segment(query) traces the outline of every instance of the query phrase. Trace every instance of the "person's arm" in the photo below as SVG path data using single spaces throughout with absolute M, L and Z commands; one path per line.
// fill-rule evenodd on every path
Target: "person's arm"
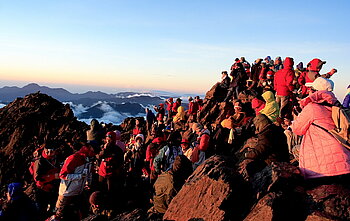
M 308 104 L 310 105 L 306 105 L 304 109 L 302 111 L 294 120 L 291 127 L 294 134 L 295 133 L 297 135 L 305 135 L 306 131 L 308 130 L 310 126 L 313 121 L 312 117 L 313 113 L 312 114 L 313 110 L 312 105 Z

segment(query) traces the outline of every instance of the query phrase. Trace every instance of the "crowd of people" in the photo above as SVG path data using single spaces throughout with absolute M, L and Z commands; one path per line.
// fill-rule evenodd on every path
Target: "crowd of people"
M 90 130 L 86 131 L 87 138 L 86 143 L 76 147 L 77 151 L 62 162 L 58 161 L 55 143 L 47 143 L 36 150 L 30 169 L 35 184 L 34 205 L 24 193 L 20 183 L 12 183 L 8 185 L 7 199 L 0 213 L 0 220 L 16 217 L 12 220 L 27 220 L 35 216 L 32 220 L 106 220 L 129 206 L 146 205 L 150 216 L 160 216 L 165 213 L 171 201 L 194 170 L 212 155 L 218 154 L 241 157 L 238 166 L 242 175 L 248 180 L 255 173 L 274 162 L 299 162 L 299 167 L 306 180 L 340 180 L 349 184 L 350 164 L 350 151 L 335 139 L 327 130 L 331 130 L 335 127 L 332 117 L 332 106 L 342 106 L 349 109 L 350 85 L 342 105 L 332 92 L 335 84 L 329 79 L 338 71 L 334 68 L 324 75 L 320 73 L 325 60 L 313 59 L 304 67 L 301 61 L 294 70 L 294 59 L 290 57 L 272 59 L 269 55 L 264 59 L 258 59 L 251 65 L 244 57 L 236 58 L 229 71 L 222 71 L 221 81 L 215 85 L 213 94 L 224 94 L 213 99 L 222 110 L 215 122 L 202 122 L 201 120 L 206 111 L 203 100 L 198 96 L 189 98 L 187 111 L 180 98 L 168 98 L 165 102 L 146 110 L 146 117 L 135 119 L 133 130 L 128 140 L 121 141 L 121 132 L 114 127 L 104 127 L 96 120 L 91 121 Z M 24 213 L 27 219 L 22 219 Z

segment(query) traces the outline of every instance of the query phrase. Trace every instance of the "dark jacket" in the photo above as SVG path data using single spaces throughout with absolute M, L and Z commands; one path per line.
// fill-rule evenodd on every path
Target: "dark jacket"
M 278 129 L 264 114 L 259 114 L 254 118 L 253 122 L 255 126 L 258 140 L 257 145 L 248 149 L 248 151 L 245 155 L 246 158 L 256 160 L 261 160 L 265 161 L 265 163 L 269 165 L 274 162 L 288 161 L 288 150 L 286 138 L 282 130 Z

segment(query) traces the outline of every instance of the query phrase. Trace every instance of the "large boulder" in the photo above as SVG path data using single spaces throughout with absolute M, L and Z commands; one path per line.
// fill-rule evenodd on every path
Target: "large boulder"
M 306 191 L 308 196 L 307 198 L 309 203 L 309 212 L 312 214 L 307 218 L 310 220 L 316 216 L 326 218 L 332 220 L 350 220 L 350 190 L 347 186 L 336 184 L 331 185 L 321 185 L 314 188 Z
M 33 157 L 33 152 L 41 145 L 49 142 L 57 148 L 58 148 L 63 161 L 68 154 L 72 153 L 72 147 L 77 146 L 77 143 L 86 140 L 85 130 L 89 127 L 84 123 L 79 121 L 75 118 L 73 113 L 68 104 L 65 105 L 49 96 L 38 92 L 38 93 L 28 95 L 23 98 L 18 98 L 14 101 L 6 106 L 0 109 L 0 182 L 3 187 L 10 182 L 17 180 L 31 182 L 32 180 L 28 173 L 29 165 Z
M 249 201 L 249 192 L 246 184 L 241 176 L 236 171 L 234 167 L 235 162 L 230 158 L 215 155 L 210 158 L 203 164 L 196 169 L 170 204 L 169 207 L 164 216 L 165 220 L 221 220 L 241 220 L 243 215 L 248 207 Z

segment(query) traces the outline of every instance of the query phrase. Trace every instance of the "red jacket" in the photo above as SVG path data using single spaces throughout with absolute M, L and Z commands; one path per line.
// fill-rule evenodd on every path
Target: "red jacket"
M 293 68 L 294 62 L 292 58 L 286 57 L 285 61 L 284 62 L 284 68 L 276 72 L 274 79 L 274 88 L 276 91 L 276 95 L 282 96 L 286 96 L 290 95 L 293 90 L 294 90 L 293 81 L 295 74 Z
M 176 114 L 177 112 L 178 107 L 182 105 L 178 102 L 175 102 L 174 104 L 173 102 L 172 109 L 173 114 Z
M 197 112 L 199 109 L 199 104 L 196 102 L 191 101 L 189 104 L 188 114 L 192 115 L 197 113 Z

